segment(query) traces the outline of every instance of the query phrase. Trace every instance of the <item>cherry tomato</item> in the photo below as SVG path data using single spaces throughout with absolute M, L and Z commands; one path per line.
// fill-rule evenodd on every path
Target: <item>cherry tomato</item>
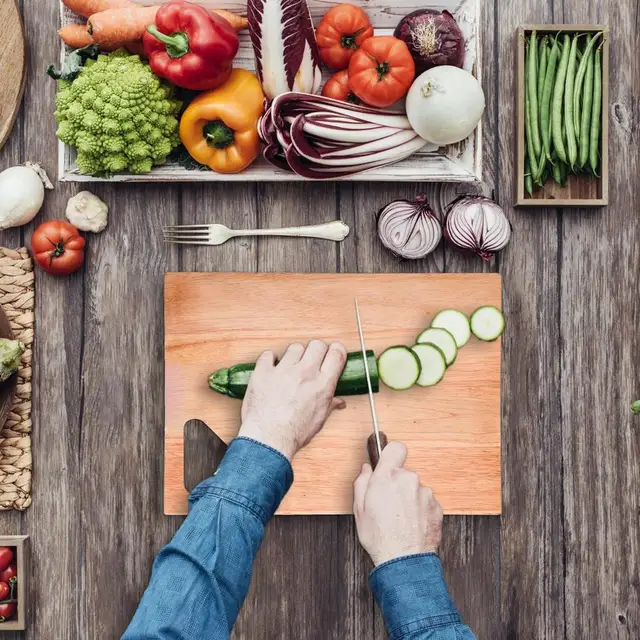
M 0 547 L 0 571 L 2 571 L 7 568 L 7 567 L 12 561 L 14 557 L 13 550 L 9 547 Z
M 35 260 L 43 270 L 53 275 L 62 276 L 75 272 L 81 267 L 84 261 L 84 254 L 85 240 L 74 226 L 64 221 L 53 221 L 43 222 L 33 233 L 31 244 Z
M 376 107 L 388 107 L 403 97 L 409 89 L 415 77 L 415 64 L 407 45 L 402 41 L 392 36 L 375 36 L 364 41 L 361 46 L 353 55 L 349 64 L 349 87 L 363 102 Z
M 3 622 L 11 618 L 15 612 L 16 608 L 16 603 L 6 603 L 4 604 L 0 604 L 0 622 Z
M 10 589 L 9 585 L 5 582 L 0 582 L 0 601 L 3 600 L 8 599 L 11 590 Z
M 359 7 L 349 4 L 340 4 L 329 9 L 316 29 L 316 39 L 321 59 L 330 67 L 334 69 L 345 69 L 348 65 L 351 57 L 364 40 L 373 36 L 373 28 L 365 12 Z
M 322 91 L 323 96 L 355 104 L 361 104 L 361 100 L 350 90 L 348 82 L 348 71 L 345 69 L 334 74 L 326 83 Z
M 0 572 L 0 582 L 9 583 L 10 579 L 17 575 L 16 566 L 15 562 L 13 562 L 6 568 Z

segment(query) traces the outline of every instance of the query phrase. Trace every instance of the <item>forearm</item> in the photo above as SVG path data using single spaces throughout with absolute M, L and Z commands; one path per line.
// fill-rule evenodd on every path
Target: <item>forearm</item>
M 201 484 L 192 492 L 190 513 L 173 539 L 157 556 L 149 585 L 123 640 L 199 639 L 219 640 L 228 637 L 249 587 L 253 561 L 263 539 L 264 527 L 273 515 L 293 480 L 291 465 L 281 454 L 255 441 L 239 438 L 232 442 L 216 474 Z
M 370 584 L 375 597 L 382 611 L 391 640 L 474 640 L 475 636 L 467 626 L 463 624 L 460 615 L 449 595 L 444 578 L 441 562 L 437 554 L 429 553 L 399 558 L 379 565 L 370 575 Z

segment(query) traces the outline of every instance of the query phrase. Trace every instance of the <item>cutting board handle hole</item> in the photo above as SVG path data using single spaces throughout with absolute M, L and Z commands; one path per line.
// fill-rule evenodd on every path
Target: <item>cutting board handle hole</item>
M 199 420 L 190 420 L 185 424 L 184 431 L 184 480 L 185 488 L 190 492 L 196 486 L 215 472 L 227 449 L 227 445 L 203 422 Z

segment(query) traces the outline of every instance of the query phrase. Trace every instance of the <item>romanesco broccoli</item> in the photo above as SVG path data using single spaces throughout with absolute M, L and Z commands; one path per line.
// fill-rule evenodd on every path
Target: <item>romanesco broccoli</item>
M 55 116 L 58 123 L 57 136 L 65 143 L 77 148 L 77 167 L 82 174 L 107 175 L 126 170 L 138 174 L 149 172 L 153 165 L 164 164 L 167 156 L 180 142 L 178 134 L 178 116 L 182 103 L 173 97 L 173 89 L 163 83 L 137 55 L 131 55 L 122 49 L 110 54 L 98 56 L 96 61 L 88 60 L 79 75 L 71 82 L 59 81 Z

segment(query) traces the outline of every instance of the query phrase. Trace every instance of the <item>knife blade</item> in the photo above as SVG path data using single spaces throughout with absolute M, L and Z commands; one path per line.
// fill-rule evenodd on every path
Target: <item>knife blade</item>
M 373 432 L 368 440 L 367 446 L 372 468 L 375 468 L 384 448 L 387 443 L 386 435 L 380 431 L 376 411 L 368 363 L 367 351 L 364 337 L 357 298 L 355 298 L 355 303 L 356 317 L 361 348 L 362 352 L 368 391 L 370 409 L 373 426 Z

